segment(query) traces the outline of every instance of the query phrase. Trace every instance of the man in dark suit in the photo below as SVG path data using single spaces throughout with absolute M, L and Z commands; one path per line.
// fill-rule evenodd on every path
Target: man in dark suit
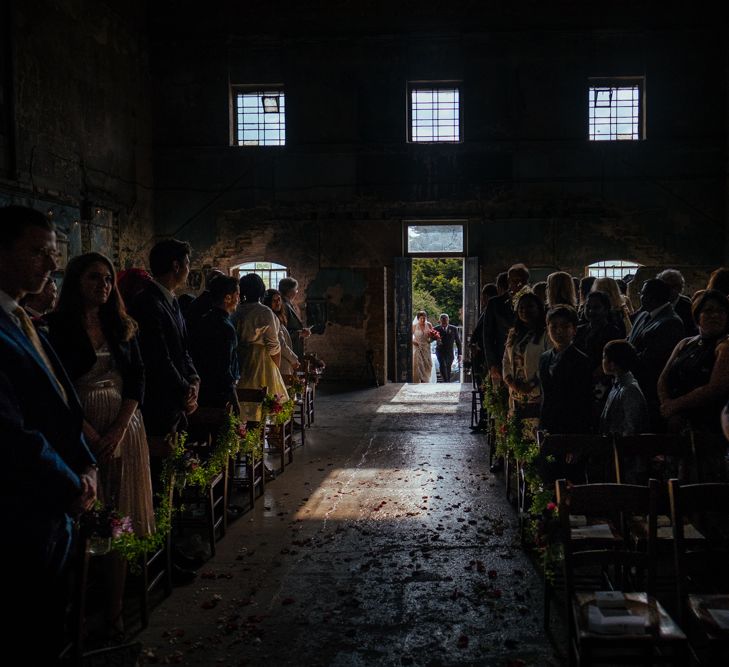
M 502 378 L 503 357 L 506 338 L 514 322 L 513 299 L 527 287 L 528 290 L 529 272 L 525 264 L 515 264 L 507 271 L 508 289 L 504 294 L 490 299 L 486 309 L 483 330 L 483 347 L 487 368 L 492 381 L 500 385 Z
M 46 338 L 34 329 L 30 319 L 18 302 L 27 294 L 40 292 L 56 265 L 56 236 L 53 226 L 42 213 L 26 207 L 10 206 L 0 209 L 0 423 L 4 452 L 0 490 L 0 512 L 3 538 L 0 550 L 0 567 L 5 575 L 4 598 L 9 604 L 0 632 L 6 652 L 19 651 L 25 664 L 55 664 L 61 645 L 66 596 L 65 585 L 66 567 L 72 540 L 72 517 L 91 507 L 96 497 L 96 473 L 94 457 L 87 447 L 81 432 L 83 413 L 72 384 Z
M 292 343 L 292 349 L 299 359 L 303 359 L 304 353 L 304 340 L 311 335 L 311 328 L 304 327 L 300 314 L 299 309 L 295 302 L 296 296 L 298 292 L 298 282 L 293 278 L 288 277 L 280 280 L 278 289 L 282 296 L 283 306 L 287 321 L 286 327 L 290 335 Z
M 153 282 L 147 285 L 135 298 L 131 311 L 139 326 L 139 342 L 146 371 L 146 386 L 142 412 L 153 458 L 163 457 L 166 449 L 162 441 L 186 427 L 186 416 L 196 409 L 200 380 L 189 353 L 187 328 L 174 292 L 186 283 L 190 264 L 190 245 L 174 238 L 158 242 L 150 252 L 149 259 Z
M 213 280 L 218 277 L 226 275 L 218 269 L 214 268 L 208 271 L 205 280 L 205 288 L 189 305 L 186 312 L 184 313 L 187 327 L 191 334 L 203 316 L 207 314 L 213 307 L 213 302 L 210 287 Z
M 694 336 L 698 334 L 698 328 L 693 318 L 690 298 L 682 293 L 685 286 L 685 281 L 683 275 L 677 269 L 666 269 L 658 274 L 656 277 L 669 285 L 671 292 L 670 301 L 676 313 L 683 322 L 686 337 Z
M 636 349 L 640 363 L 635 375 L 647 400 L 653 429 L 657 431 L 665 430 L 659 410 L 659 403 L 657 393 L 657 381 L 678 341 L 685 337 L 684 324 L 675 312 L 670 302 L 671 288 L 662 280 L 656 278 L 645 281 L 640 292 L 641 306 L 642 311 L 636 318 L 628 340 Z
M 494 283 L 489 283 L 484 285 L 481 291 L 480 302 L 481 311 L 478 319 L 470 338 L 470 343 L 472 371 L 478 385 L 480 385 L 484 374 L 485 357 L 483 349 L 483 332 L 485 324 L 485 316 L 489 300 L 493 297 L 498 296 L 498 289 Z
M 436 344 L 436 355 L 439 365 L 441 376 L 444 382 L 451 383 L 451 368 L 454 358 L 454 343 L 457 348 L 459 365 L 462 359 L 462 352 L 461 341 L 456 327 L 449 324 L 449 315 L 444 313 L 439 316 L 440 324 L 434 327 L 440 336 L 441 340 Z
M 201 380 L 199 403 L 201 407 L 223 408 L 230 404 L 239 414 L 238 403 L 235 388 L 240 376 L 236 331 L 230 319 L 239 304 L 240 299 L 238 279 L 220 274 L 212 281 L 209 288 L 212 307 L 202 318 L 191 334 L 190 350 L 194 363 L 200 374 Z

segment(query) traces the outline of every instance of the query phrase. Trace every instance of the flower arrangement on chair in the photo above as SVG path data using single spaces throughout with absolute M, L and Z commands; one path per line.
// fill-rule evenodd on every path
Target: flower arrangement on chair
M 80 528 L 82 532 L 89 540 L 89 551 L 94 554 L 101 555 L 109 552 L 117 541 L 121 540 L 124 536 L 133 533 L 132 521 L 130 517 L 122 514 L 116 509 L 97 500 L 91 510 L 82 515 L 80 522 Z

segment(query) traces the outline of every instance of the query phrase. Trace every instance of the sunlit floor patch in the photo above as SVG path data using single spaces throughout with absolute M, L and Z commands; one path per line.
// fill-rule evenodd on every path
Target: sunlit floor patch
M 376 412 L 380 414 L 394 414 L 398 413 L 419 414 L 453 414 L 457 412 L 462 386 L 458 383 L 440 384 L 404 384 L 394 397 L 377 408 Z
M 295 520 L 328 520 L 337 521 L 357 519 L 384 520 L 404 520 L 420 517 L 428 508 L 427 500 L 420 491 L 423 482 L 429 479 L 431 473 L 420 468 L 405 469 L 361 468 L 339 468 L 331 471 L 305 505 L 298 510 L 295 516 Z M 375 491 L 382 488 L 381 496 Z

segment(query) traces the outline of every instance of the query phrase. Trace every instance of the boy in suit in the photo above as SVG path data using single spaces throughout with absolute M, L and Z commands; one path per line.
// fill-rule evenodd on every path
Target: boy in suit
M 573 345 L 577 327 L 578 318 L 576 310 L 570 306 L 560 305 L 547 312 L 547 332 L 554 348 L 543 353 L 540 359 L 540 380 L 542 388 L 542 401 L 539 429 L 554 434 L 588 433 L 593 429 L 590 420 L 592 404 L 592 366 L 588 357 Z M 541 452 L 540 457 L 543 477 L 550 481 L 564 476 L 575 481 L 583 481 L 584 462 L 577 462 L 577 452 L 567 456 L 565 460 L 549 463 L 546 458 L 550 452 Z

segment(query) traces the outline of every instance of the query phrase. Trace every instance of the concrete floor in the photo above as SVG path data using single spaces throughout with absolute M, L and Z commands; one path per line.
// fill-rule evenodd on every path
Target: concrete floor
M 408 665 L 558 665 L 541 628 L 541 582 L 518 543 L 515 512 L 505 501 L 502 481 L 489 475 L 484 438 L 469 431 L 470 386 L 452 385 L 389 385 L 379 388 L 317 395 L 316 425 L 308 431 L 306 449 L 297 449 L 295 461 L 280 478 L 271 483 L 253 511 L 238 519 L 194 583 L 178 589 L 153 612 L 150 626 L 141 636 L 147 661 L 192 665 L 327 665 L 331 666 Z

